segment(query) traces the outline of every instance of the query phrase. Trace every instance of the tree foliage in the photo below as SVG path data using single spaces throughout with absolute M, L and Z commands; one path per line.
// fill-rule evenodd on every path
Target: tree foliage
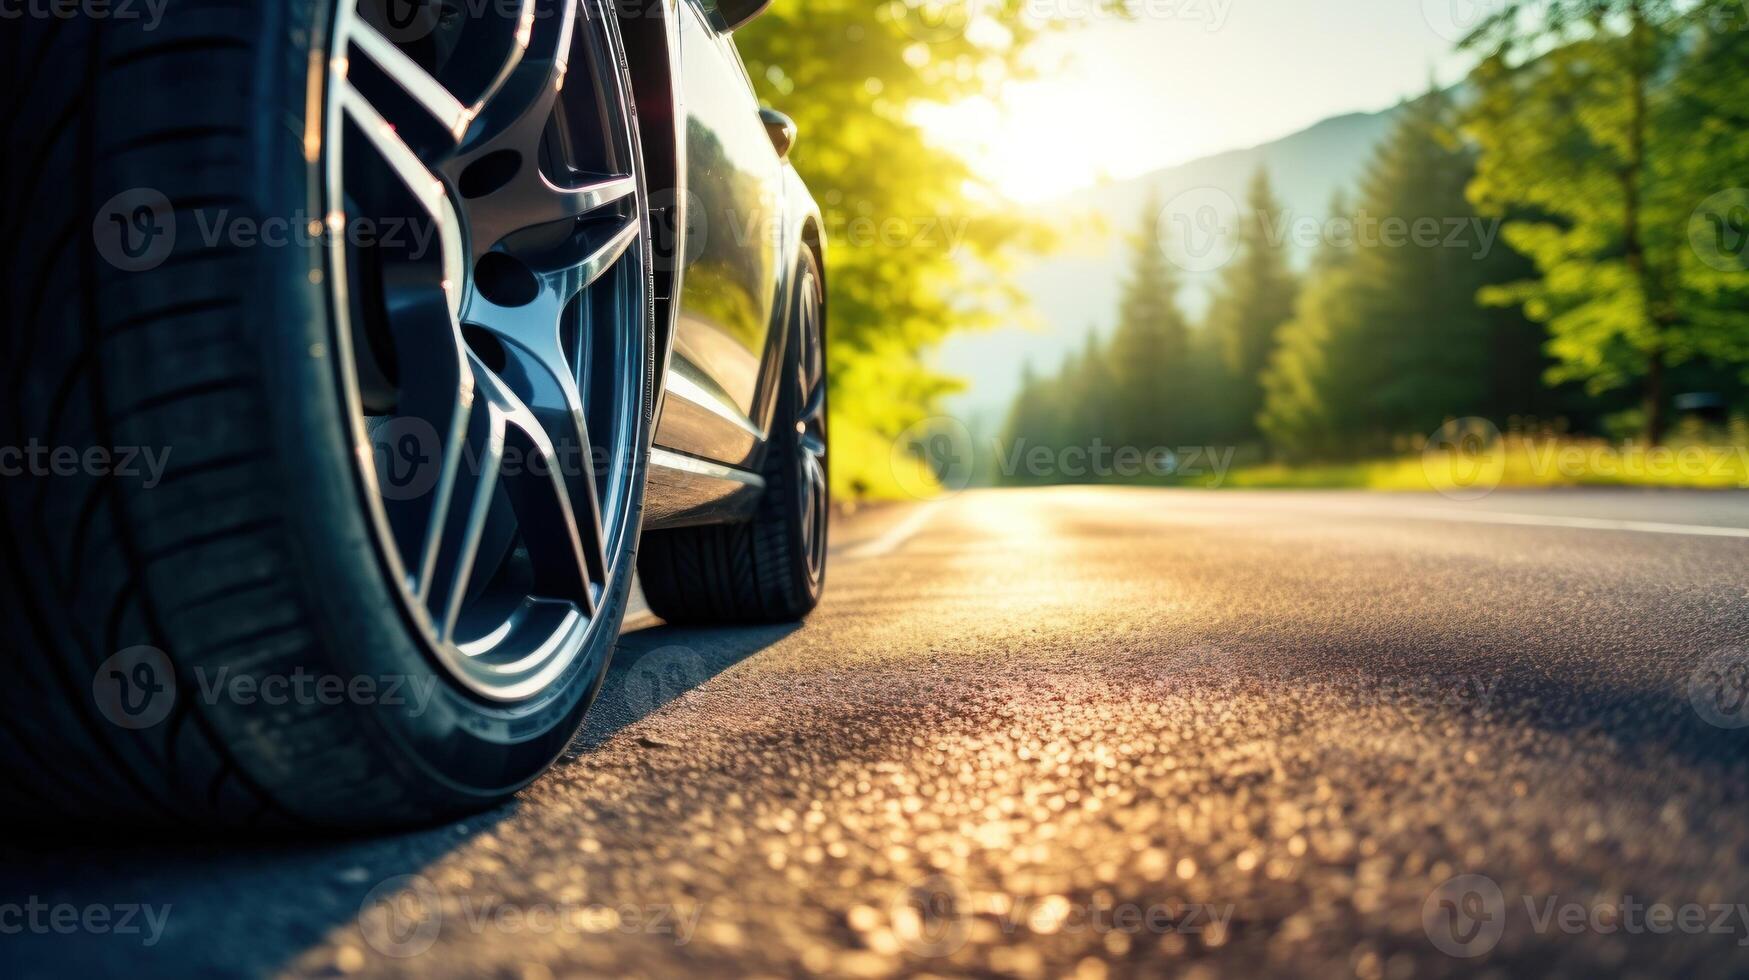
M 1240 222 L 1236 256 L 1224 266 L 1209 312 L 1208 325 L 1217 344 L 1232 387 L 1230 396 L 1248 437 L 1255 432 L 1253 420 L 1263 406 L 1263 372 L 1272 351 L 1277 331 L 1293 315 L 1297 285 L 1287 259 L 1283 209 L 1272 191 L 1267 172 L 1259 168 L 1253 178 Z
M 792 160 L 820 204 L 826 221 L 834 480 L 840 493 L 880 493 L 891 478 L 886 453 L 856 453 L 852 447 L 887 445 L 908 426 L 934 413 L 939 397 L 956 389 L 957 382 L 930 369 L 927 352 L 950 332 L 1000 323 L 1020 297 L 1004 274 L 1014 256 L 1049 246 L 1044 228 L 1008 209 L 962 159 L 930 141 L 913 116 L 918 105 L 950 103 L 1024 74 L 1027 46 L 1052 25 L 1023 17 L 1021 0 L 994 0 L 978 4 L 869 3 L 864 0 L 780 0 L 734 38 L 761 98 L 795 119 L 800 135 Z
M 1655 443 L 1665 435 L 1670 368 L 1693 359 L 1741 363 L 1749 338 L 1741 244 L 1721 262 L 1695 246 L 1692 225 L 1713 215 L 1728 221 L 1735 189 L 1743 183 L 1741 139 L 1743 106 L 1749 94 L 1741 26 L 1721 33 L 1720 22 L 1741 15 L 1740 5 L 1704 2 L 1682 11 L 1669 0 L 1555 0 L 1536 18 L 1510 7 L 1485 23 L 1466 43 L 1486 54 L 1473 77 L 1478 94 L 1466 128 L 1480 148 L 1480 164 L 1469 195 L 1486 214 L 1506 217 L 1505 240 L 1534 261 L 1537 275 L 1484 291 L 1485 302 L 1517 305 L 1550 330 L 1551 381 L 1582 381 L 1593 394 L 1635 384 L 1643 393 L 1647 437 Z

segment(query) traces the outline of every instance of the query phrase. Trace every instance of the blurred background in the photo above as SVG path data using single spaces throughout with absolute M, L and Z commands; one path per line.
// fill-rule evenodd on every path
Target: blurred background
M 1351 0 L 1337 5 L 1268 0 L 903 0 L 782 0 L 735 38 L 763 99 L 796 118 L 802 135 L 793 160 L 819 199 L 828 224 L 834 485 L 841 501 L 920 496 L 968 485 L 1101 481 L 1208 486 L 1438 487 L 1431 449 L 1483 455 L 1493 482 L 1520 485 L 1619 483 L 1747 487 L 1749 342 L 1749 6 L 1742 0 Z

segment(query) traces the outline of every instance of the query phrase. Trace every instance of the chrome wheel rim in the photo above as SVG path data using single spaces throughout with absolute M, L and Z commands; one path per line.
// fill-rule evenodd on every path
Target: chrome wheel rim
M 800 480 L 802 542 L 810 581 L 817 583 L 823 574 L 829 515 L 829 487 L 827 463 L 827 410 L 825 357 L 819 286 L 814 271 L 809 267 L 799 284 L 798 339 L 799 345 L 795 383 L 800 409 L 796 423 L 798 465 Z
M 507 703 L 538 697 L 567 676 L 599 630 L 615 628 L 606 611 L 622 575 L 649 396 L 648 227 L 630 96 L 624 87 L 617 33 L 607 6 L 595 0 L 529 0 L 468 10 L 387 0 L 356 0 L 338 13 L 329 67 L 325 141 L 326 218 L 342 368 L 360 454 L 364 495 L 389 577 L 438 661 L 471 692 Z

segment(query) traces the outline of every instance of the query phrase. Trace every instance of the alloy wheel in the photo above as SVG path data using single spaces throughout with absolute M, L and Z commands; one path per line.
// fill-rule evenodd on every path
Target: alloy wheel
M 648 227 L 634 118 L 612 9 L 596 0 L 525 0 L 511 4 L 407 7 L 404 0 L 360 0 L 337 15 L 329 77 L 325 164 L 332 281 L 349 392 L 359 430 L 365 492 L 384 562 L 415 623 L 451 675 L 480 697 L 505 702 L 528 700 L 553 687 L 601 629 L 616 629 L 608 608 L 624 574 L 641 476 L 652 381 Z
M 829 514 L 829 488 L 827 464 L 827 414 L 825 357 L 819 286 L 813 267 L 807 266 L 799 286 L 797 385 L 799 411 L 796 423 L 800 485 L 802 542 L 810 583 L 818 583 L 824 570 Z

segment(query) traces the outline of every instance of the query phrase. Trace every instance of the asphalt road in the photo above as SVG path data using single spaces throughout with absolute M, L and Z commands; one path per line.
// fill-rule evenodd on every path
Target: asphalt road
M 1749 965 L 1749 726 L 1742 694 L 1749 659 L 1749 495 L 1634 493 L 1496 494 L 1468 504 L 1434 497 L 1065 489 L 968 493 L 929 505 L 883 508 L 839 522 L 827 601 L 802 628 L 631 631 L 591 724 L 556 770 L 502 810 L 431 831 L 384 839 L 273 846 L 133 841 L 122 826 L 97 846 L 7 843 L 0 878 L 0 931 L 34 901 L 43 925 L 0 937 L 0 972 L 9 976 L 307 974 L 495 976 L 1004 974 L 1029 977 L 1255 973 L 1415 977 L 1485 970 L 1532 975 L 1728 975 Z M 62 936 L 53 920 L 136 905 L 134 933 L 81 920 Z

